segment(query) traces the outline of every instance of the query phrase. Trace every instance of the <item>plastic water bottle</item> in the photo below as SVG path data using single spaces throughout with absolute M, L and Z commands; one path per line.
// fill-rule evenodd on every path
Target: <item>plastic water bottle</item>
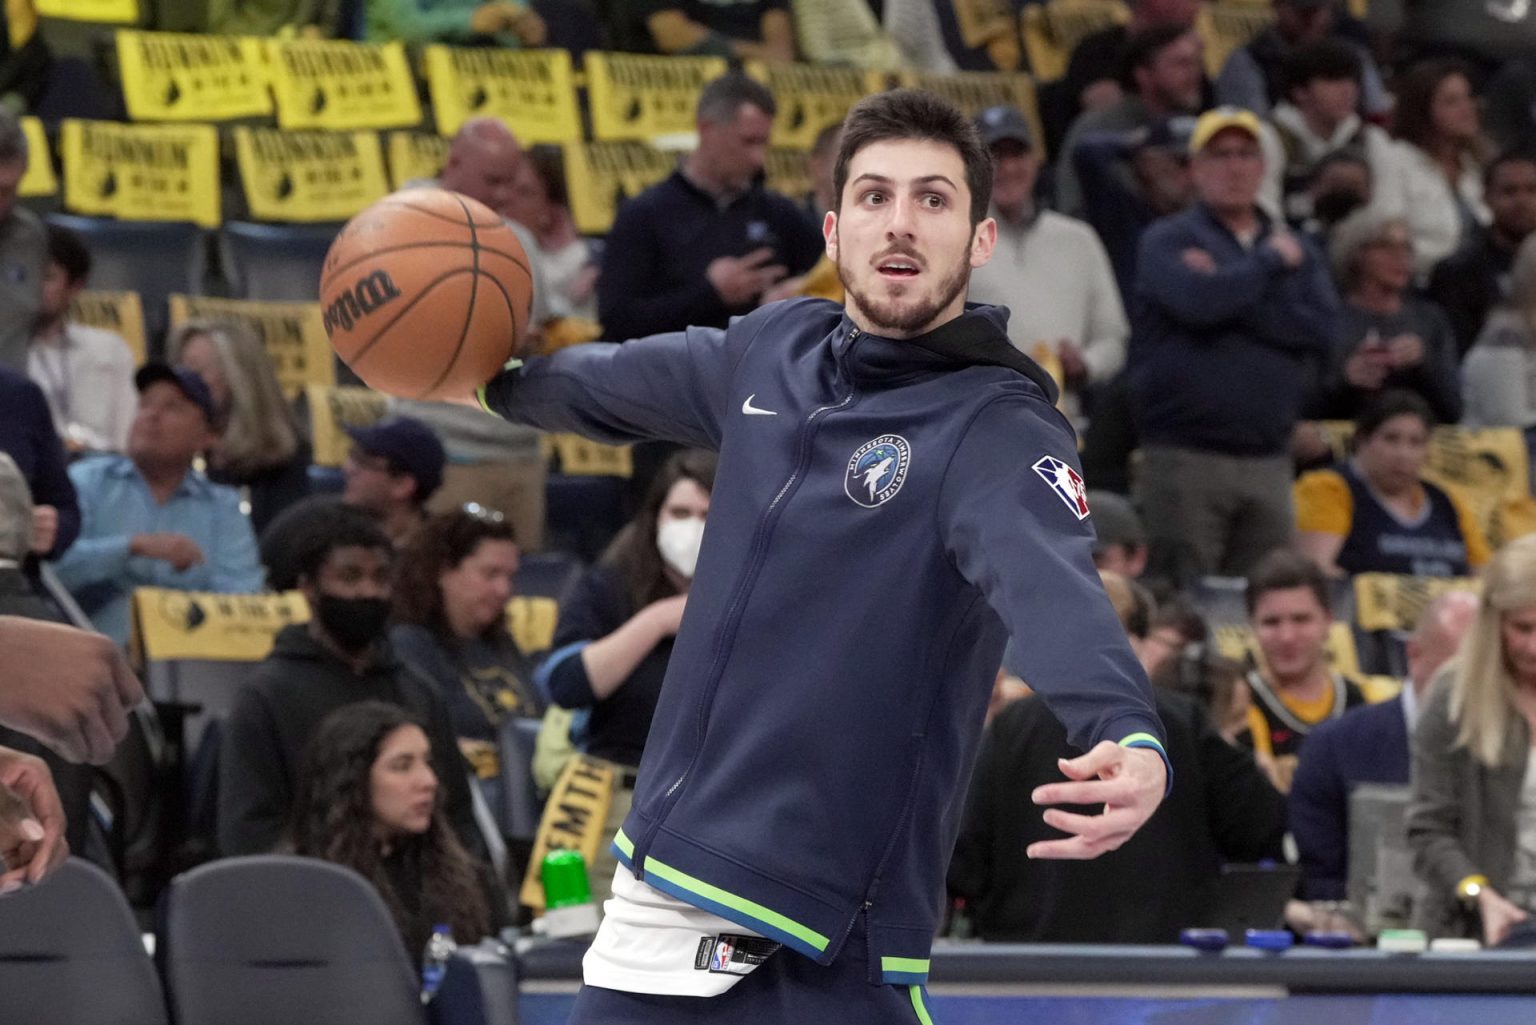
M 448 963 L 458 948 L 449 925 L 438 924 L 433 926 L 433 931 L 425 947 L 423 959 L 421 1000 L 423 1004 L 429 1003 L 436 994 L 446 973 Z

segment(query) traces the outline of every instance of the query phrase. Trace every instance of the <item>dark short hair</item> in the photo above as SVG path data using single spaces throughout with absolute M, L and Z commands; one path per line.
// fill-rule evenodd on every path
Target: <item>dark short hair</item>
M 842 122 L 838 121 L 824 126 L 817 134 L 810 150 L 811 154 L 819 157 L 825 156 L 828 150 L 832 149 L 834 144 L 837 140 L 842 129 Z
M 1169 23 L 1153 26 L 1129 35 L 1122 53 L 1122 84 L 1129 89 L 1134 89 L 1134 70 L 1149 67 L 1166 48 L 1195 30 L 1191 27 Z
M 701 92 L 696 110 L 697 118 L 717 122 L 733 121 L 742 105 L 749 104 L 758 108 L 771 117 L 776 114 L 776 104 L 770 90 L 763 84 L 741 72 L 729 72 L 706 84 Z
M 1331 611 L 1331 602 L 1328 582 L 1321 569 L 1313 560 L 1293 549 L 1284 548 L 1273 551 L 1261 558 L 1249 572 L 1245 592 L 1245 603 L 1248 614 L 1252 616 L 1261 597 L 1269 592 L 1302 588 L 1310 589 L 1322 608 Z
M 271 580 L 272 587 L 280 590 L 295 587 L 305 579 L 313 581 L 333 551 L 346 547 L 360 547 L 393 553 L 393 545 L 375 518 L 362 510 L 338 503 L 324 514 L 306 519 L 301 530 L 291 540 L 293 579 L 281 581 Z
M 20 161 L 26 161 L 29 157 L 29 145 L 24 131 L 16 114 L 5 108 L 0 108 L 0 163 L 9 164 Z
M 1536 147 L 1526 141 L 1500 151 L 1484 168 L 1483 179 L 1485 191 L 1491 191 L 1497 173 L 1504 167 L 1515 164 L 1528 164 L 1536 167 Z
M 1282 70 L 1285 96 L 1289 96 L 1293 90 L 1300 89 L 1316 81 L 1337 81 L 1347 79 L 1359 84 L 1362 74 L 1362 61 L 1357 50 L 1347 43 L 1334 39 L 1323 39 L 1299 48 L 1285 59 Z
M 955 147 L 963 161 L 970 198 L 971 225 L 977 224 L 985 217 L 990 204 L 993 170 L 991 153 L 983 144 L 972 120 L 951 102 L 931 92 L 913 89 L 896 89 L 862 99 L 850 110 L 844 122 L 834 173 L 834 182 L 839 210 L 851 160 L 864 147 L 880 141 L 907 139 L 928 140 Z
M 1376 432 L 1389 420 L 1402 415 L 1412 415 L 1421 420 L 1427 429 L 1435 427 L 1435 419 L 1432 408 L 1427 400 L 1418 393 L 1406 389 L 1397 388 L 1386 390 L 1373 397 L 1363 406 L 1354 423 L 1352 445 L 1357 446 Z
M 61 267 L 72 285 L 84 283 L 88 277 L 92 266 L 91 254 L 80 235 L 71 229 L 50 223 L 46 225 L 48 259 Z

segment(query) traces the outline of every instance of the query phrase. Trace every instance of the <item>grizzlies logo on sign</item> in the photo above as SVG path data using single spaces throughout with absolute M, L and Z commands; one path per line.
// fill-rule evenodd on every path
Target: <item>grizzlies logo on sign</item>
M 898 435 L 883 435 L 861 446 L 849 460 L 845 476 L 845 491 L 854 502 L 866 508 L 874 508 L 885 503 L 895 496 L 906 479 L 911 456 L 910 444 Z

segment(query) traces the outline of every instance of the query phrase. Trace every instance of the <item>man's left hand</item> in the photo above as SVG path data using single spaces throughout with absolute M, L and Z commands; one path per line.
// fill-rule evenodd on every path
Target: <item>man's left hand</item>
M 1059 759 L 1059 765 L 1068 782 L 1041 785 L 1032 793 L 1036 805 L 1104 805 L 1104 811 L 1095 815 L 1076 814 L 1050 806 L 1044 813 L 1045 823 L 1070 835 L 1065 838 L 1031 844 L 1026 853 L 1029 858 L 1087 860 L 1119 848 L 1150 818 L 1162 800 L 1167 786 L 1167 769 L 1159 752 L 1146 747 L 1125 747 L 1103 740 L 1086 754 L 1074 759 Z

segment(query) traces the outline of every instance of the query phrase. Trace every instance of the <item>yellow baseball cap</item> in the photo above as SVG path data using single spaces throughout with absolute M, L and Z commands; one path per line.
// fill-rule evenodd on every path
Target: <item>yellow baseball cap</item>
M 1261 139 L 1261 123 L 1258 117 L 1249 110 L 1230 106 L 1221 106 L 1203 113 L 1197 120 L 1190 139 L 1190 154 L 1197 154 L 1220 132 L 1230 129 L 1236 129 L 1244 132 L 1257 141 Z

